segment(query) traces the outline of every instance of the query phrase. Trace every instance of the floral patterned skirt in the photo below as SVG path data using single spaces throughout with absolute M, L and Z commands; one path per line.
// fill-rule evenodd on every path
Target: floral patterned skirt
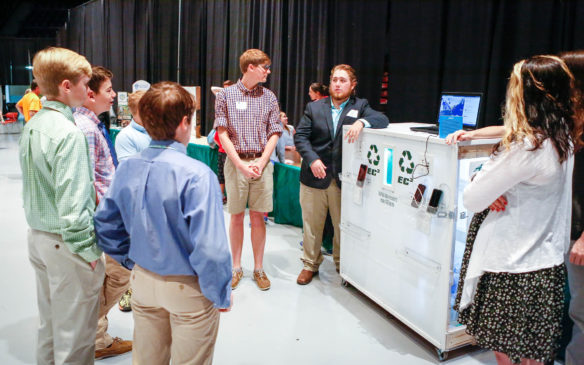
M 557 350 L 562 331 L 562 320 L 564 304 L 564 288 L 566 277 L 565 264 L 554 267 L 520 274 L 486 272 L 480 277 L 473 303 L 461 312 L 459 308 L 463 285 L 459 285 L 456 301 L 454 309 L 459 311 L 459 322 L 467 326 L 466 331 L 473 336 L 480 347 L 506 354 L 513 363 L 520 363 L 521 358 L 532 359 L 543 362 L 552 361 Z M 477 232 L 488 212 L 486 210 L 474 215 L 470 226 L 460 274 L 460 283 L 463 283 Z

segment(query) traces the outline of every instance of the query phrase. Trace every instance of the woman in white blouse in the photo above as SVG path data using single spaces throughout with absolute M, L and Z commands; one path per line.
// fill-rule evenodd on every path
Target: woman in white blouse
M 484 219 L 478 232 L 469 229 L 469 239 L 461 273 L 464 278 L 457 301 L 460 322 L 467 325 L 467 332 L 474 336 L 479 346 L 495 351 L 498 364 L 541 364 L 553 360 L 561 328 L 566 270 L 564 264 L 564 253 L 569 243 L 572 169 L 573 165 L 574 141 L 580 141 L 582 130 L 579 117 L 574 117 L 574 110 L 580 115 L 572 75 L 562 60 L 554 56 L 536 56 L 517 63 L 514 67 L 508 86 L 504 118 L 505 130 L 502 140 L 489 160 L 475 176 L 464 192 L 464 206 L 477 214 L 474 219 Z M 496 208 L 487 214 L 489 205 Z

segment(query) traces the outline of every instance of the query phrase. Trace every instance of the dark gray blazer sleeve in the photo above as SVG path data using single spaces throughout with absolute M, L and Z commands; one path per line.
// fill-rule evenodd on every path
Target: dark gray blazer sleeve
M 380 112 L 373 110 L 370 106 L 367 100 L 364 100 L 363 113 L 360 117 L 360 119 L 364 119 L 371 124 L 371 128 L 376 129 L 382 129 L 387 127 L 389 123 L 388 117 L 384 114 Z
M 320 158 L 318 154 L 314 150 L 310 141 L 310 137 L 312 132 L 313 120 L 314 115 L 313 110 L 313 103 L 309 103 L 306 107 L 304 114 L 301 119 L 296 129 L 296 132 L 294 136 L 294 141 L 297 151 L 301 156 L 308 164 L 309 166 L 316 160 Z

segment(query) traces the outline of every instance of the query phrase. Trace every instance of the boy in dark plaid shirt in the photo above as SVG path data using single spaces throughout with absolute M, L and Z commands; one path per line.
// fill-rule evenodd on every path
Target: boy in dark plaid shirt
M 270 58 L 259 49 L 249 49 L 240 56 L 240 66 L 243 76 L 236 84 L 224 89 L 217 94 L 215 109 L 215 127 L 228 158 L 224 166 L 225 182 L 228 199 L 227 208 L 231 216 L 229 232 L 233 262 L 233 271 L 232 288 L 235 289 L 243 276 L 241 265 L 241 256 L 243 241 L 243 223 L 246 206 L 248 206 L 252 230 L 251 237 L 254 256 L 254 278 L 260 290 L 270 289 L 270 282 L 263 270 L 263 259 L 266 234 L 263 214 L 272 210 L 273 178 L 273 166 L 270 162 L 270 157 L 282 132 L 282 127 L 279 121 L 279 106 L 276 96 L 269 90 L 261 86 L 270 73 Z

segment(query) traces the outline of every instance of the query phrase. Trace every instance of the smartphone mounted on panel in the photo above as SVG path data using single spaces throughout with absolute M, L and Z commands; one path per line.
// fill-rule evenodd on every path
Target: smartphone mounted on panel
M 418 184 L 413 198 L 411 204 L 412 207 L 417 208 L 420 206 L 426 187 L 424 184 Z
M 440 200 L 443 193 L 442 190 L 438 189 L 433 189 L 432 194 L 430 200 L 428 204 L 427 211 L 429 213 L 434 214 L 437 212 Z

